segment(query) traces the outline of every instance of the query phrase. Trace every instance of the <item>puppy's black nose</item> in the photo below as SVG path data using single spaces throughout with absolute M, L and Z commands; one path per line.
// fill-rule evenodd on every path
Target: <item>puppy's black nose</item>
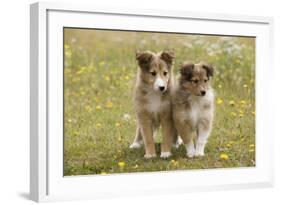
M 164 86 L 160 86 L 159 88 L 162 92 L 165 88 Z
M 204 96 L 206 93 L 206 91 L 201 91 L 201 95 Z

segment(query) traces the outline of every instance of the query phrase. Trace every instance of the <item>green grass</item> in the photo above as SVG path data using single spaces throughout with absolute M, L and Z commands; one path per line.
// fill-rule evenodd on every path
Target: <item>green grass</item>
M 64 50 L 65 56 L 64 79 L 64 175 L 82 175 L 91 174 L 154 171 L 239 167 L 255 166 L 255 39 L 253 38 L 188 35 L 135 32 L 103 31 L 80 29 L 64 29 Z M 135 57 L 135 50 L 146 50 L 159 51 L 172 47 L 176 53 L 176 59 L 174 72 L 177 74 L 181 62 L 188 60 L 195 62 L 204 61 L 212 64 L 215 69 L 215 75 L 212 82 L 216 95 L 216 104 L 215 119 L 211 135 L 205 150 L 205 157 L 190 159 L 186 159 L 184 146 L 180 146 L 177 150 L 173 149 L 173 155 L 170 159 L 164 160 L 159 157 L 160 150 L 161 136 L 157 136 L 157 158 L 149 160 L 144 160 L 144 149 L 130 150 L 129 146 L 135 136 L 136 123 L 132 97 L 137 68 Z M 221 158 L 221 154 L 225 154 L 225 158 Z

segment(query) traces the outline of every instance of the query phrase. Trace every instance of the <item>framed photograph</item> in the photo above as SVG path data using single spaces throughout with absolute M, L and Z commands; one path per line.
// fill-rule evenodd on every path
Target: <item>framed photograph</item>
M 273 137 L 271 120 L 266 108 L 270 105 L 270 97 L 267 91 L 272 88 L 270 79 L 273 68 L 272 52 L 273 42 L 272 33 L 273 21 L 271 17 L 242 16 L 182 11 L 166 11 L 112 8 L 97 8 L 93 5 L 50 3 L 36 3 L 31 5 L 30 25 L 31 69 L 30 100 L 31 114 L 30 159 L 31 163 L 30 180 L 30 198 L 35 201 L 46 201 L 138 195 L 241 188 L 268 187 L 273 185 Z

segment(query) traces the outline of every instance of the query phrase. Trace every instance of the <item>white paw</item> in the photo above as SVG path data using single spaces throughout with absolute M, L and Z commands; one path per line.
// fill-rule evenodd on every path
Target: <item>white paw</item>
M 194 156 L 199 157 L 203 157 L 204 155 L 204 151 L 197 151 L 196 149 Z
M 193 142 L 191 141 L 190 143 L 186 145 L 186 153 L 187 157 L 191 158 L 195 156 L 195 152 L 196 152 Z
M 187 157 L 189 158 L 193 158 L 195 155 L 195 150 L 188 150 L 187 153 Z
M 137 149 L 142 147 L 142 142 L 134 142 L 130 145 L 130 149 Z
M 163 158 L 168 158 L 172 155 L 171 152 L 161 152 L 161 153 L 160 157 Z
M 157 157 L 156 156 L 156 154 L 145 154 L 144 157 L 145 159 L 149 159 Z
M 195 156 L 200 157 L 204 156 L 204 146 L 200 145 L 197 144 L 195 152 Z

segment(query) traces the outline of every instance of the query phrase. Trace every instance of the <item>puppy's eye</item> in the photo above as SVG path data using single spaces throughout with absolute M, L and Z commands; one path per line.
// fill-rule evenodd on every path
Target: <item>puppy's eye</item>
M 150 75 L 156 76 L 156 72 L 154 71 L 150 73 L 152 74 Z
M 204 82 L 206 83 L 208 80 L 205 79 Z
M 164 71 L 163 75 L 164 74 L 165 77 L 168 73 L 167 71 Z
M 193 80 L 193 82 L 197 84 L 198 82 L 198 80 Z

